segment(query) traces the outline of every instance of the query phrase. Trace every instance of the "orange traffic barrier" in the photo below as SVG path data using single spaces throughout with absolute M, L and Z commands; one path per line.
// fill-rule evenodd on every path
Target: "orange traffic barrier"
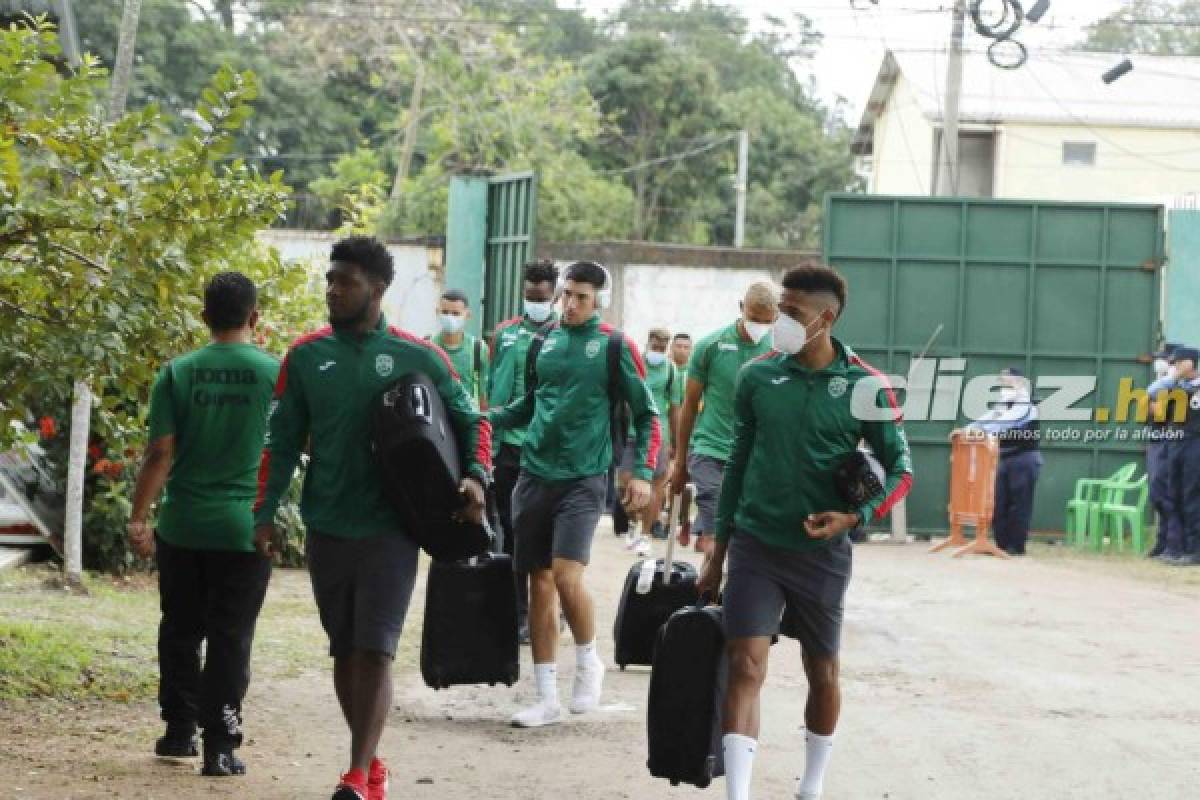
M 951 454 L 950 501 L 948 507 L 950 536 L 932 547 L 930 553 L 956 547 L 954 557 L 970 554 L 991 555 L 1007 559 L 1009 555 L 994 545 L 989 538 L 989 531 L 994 511 L 994 489 L 999 453 L 996 437 L 976 431 L 956 431 L 951 438 Z M 968 543 L 961 529 L 967 525 L 975 527 L 975 540 Z

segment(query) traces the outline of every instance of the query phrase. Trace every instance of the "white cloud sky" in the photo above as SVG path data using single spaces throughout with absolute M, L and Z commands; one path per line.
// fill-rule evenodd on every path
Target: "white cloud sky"
M 854 10 L 849 0 L 816 0 L 810 3 L 786 0 L 726 0 L 727 4 L 737 7 L 754 22 L 767 13 L 780 17 L 796 12 L 808 14 L 826 38 L 814 61 L 797 65 L 798 71 L 814 75 L 820 96 L 828 100 L 843 96 L 847 102 L 847 119 L 854 126 L 868 96 L 885 49 L 915 49 L 946 48 L 950 33 L 952 0 L 881 0 L 874 6 L 867 0 L 856 0 L 865 10 Z M 1120 8 L 1123 0 L 1053 0 L 1049 11 L 1038 25 L 1026 24 L 1017 36 L 1029 49 L 1031 59 L 1036 58 L 1039 50 L 1068 48 L 1083 38 L 1086 25 Z M 619 0 L 558 0 L 562 5 L 580 7 L 595 17 L 620 5 Z M 980 47 L 986 42 L 972 31 L 968 21 L 967 46 Z

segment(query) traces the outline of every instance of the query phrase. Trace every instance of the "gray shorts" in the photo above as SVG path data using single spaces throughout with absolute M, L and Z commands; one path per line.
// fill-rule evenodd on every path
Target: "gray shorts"
M 513 493 L 513 526 L 515 533 L 515 570 L 521 574 L 551 568 L 553 559 L 558 558 L 589 564 L 593 538 L 605 505 L 607 489 L 607 473 L 566 481 L 544 481 L 522 470 Z
M 781 616 L 784 621 L 782 633 L 799 640 L 805 653 L 818 657 L 836 655 L 839 649 L 844 597 L 852 573 L 852 545 L 846 536 L 840 536 L 828 545 L 800 551 L 773 547 L 742 531 L 737 531 L 731 539 L 728 555 L 728 575 L 723 602 L 726 635 L 730 638 L 769 637 L 781 632 Z
M 692 526 L 692 533 L 697 536 L 714 534 L 717 510 L 725 466 L 725 462 L 710 456 L 689 453 L 687 463 L 690 481 L 695 484 L 697 514 Z
M 397 534 L 358 539 L 336 537 L 309 531 L 306 545 L 308 568 L 321 622 L 329 640 L 329 654 L 336 658 L 347 656 L 353 651 L 373 651 L 394 657 L 414 586 L 418 560 L 418 547 L 406 536 Z
M 636 440 L 630 437 L 626 442 L 622 455 L 620 466 L 620 471 L 624 473 L 632 473 L 634 469 L 634 460 L 636 453 Z M 666 476 L 669 466 L 669 461 L 666 447 L 662 447 L 659 452 L 656 466 L 653 472 L 653 479 L 657 480 Z

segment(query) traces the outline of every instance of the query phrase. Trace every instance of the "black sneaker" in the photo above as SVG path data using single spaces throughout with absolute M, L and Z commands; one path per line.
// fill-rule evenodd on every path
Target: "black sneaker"
M 227 747 L 210 747 L 206 745 L 204 753 L 204 761 L 201 775 L 213 777 L 225 777 L 246 774 L 246 766 L 236 755 L 232 749 Z
M 652 526 L 651 533 L 652 537 L 657 540 L 665 540 L 667 537 L 667 533 L 666 529 L 661 521 L 655 521 Z
M 190 758 L 199 756 L 199 750 L 196 737 L 196 726 L 176 723 L 168 723 L 165 735 L 157 740 L 155 747 L 155 754 L 160 757 L 173 758 Z

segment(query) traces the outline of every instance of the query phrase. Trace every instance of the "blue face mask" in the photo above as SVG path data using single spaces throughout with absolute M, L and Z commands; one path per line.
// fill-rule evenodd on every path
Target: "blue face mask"
M 666 359 L 666 353 L 655 351 L 647 351 L 645 354 L 645 361 L 651 366 L 658 367 L 665 363 Z
M 461 316 L 446 314 L 439 314 L 439 325 L 443 333 L 452 334 L 460 333 L 464 330 L 466 321 L 465 317 Z

